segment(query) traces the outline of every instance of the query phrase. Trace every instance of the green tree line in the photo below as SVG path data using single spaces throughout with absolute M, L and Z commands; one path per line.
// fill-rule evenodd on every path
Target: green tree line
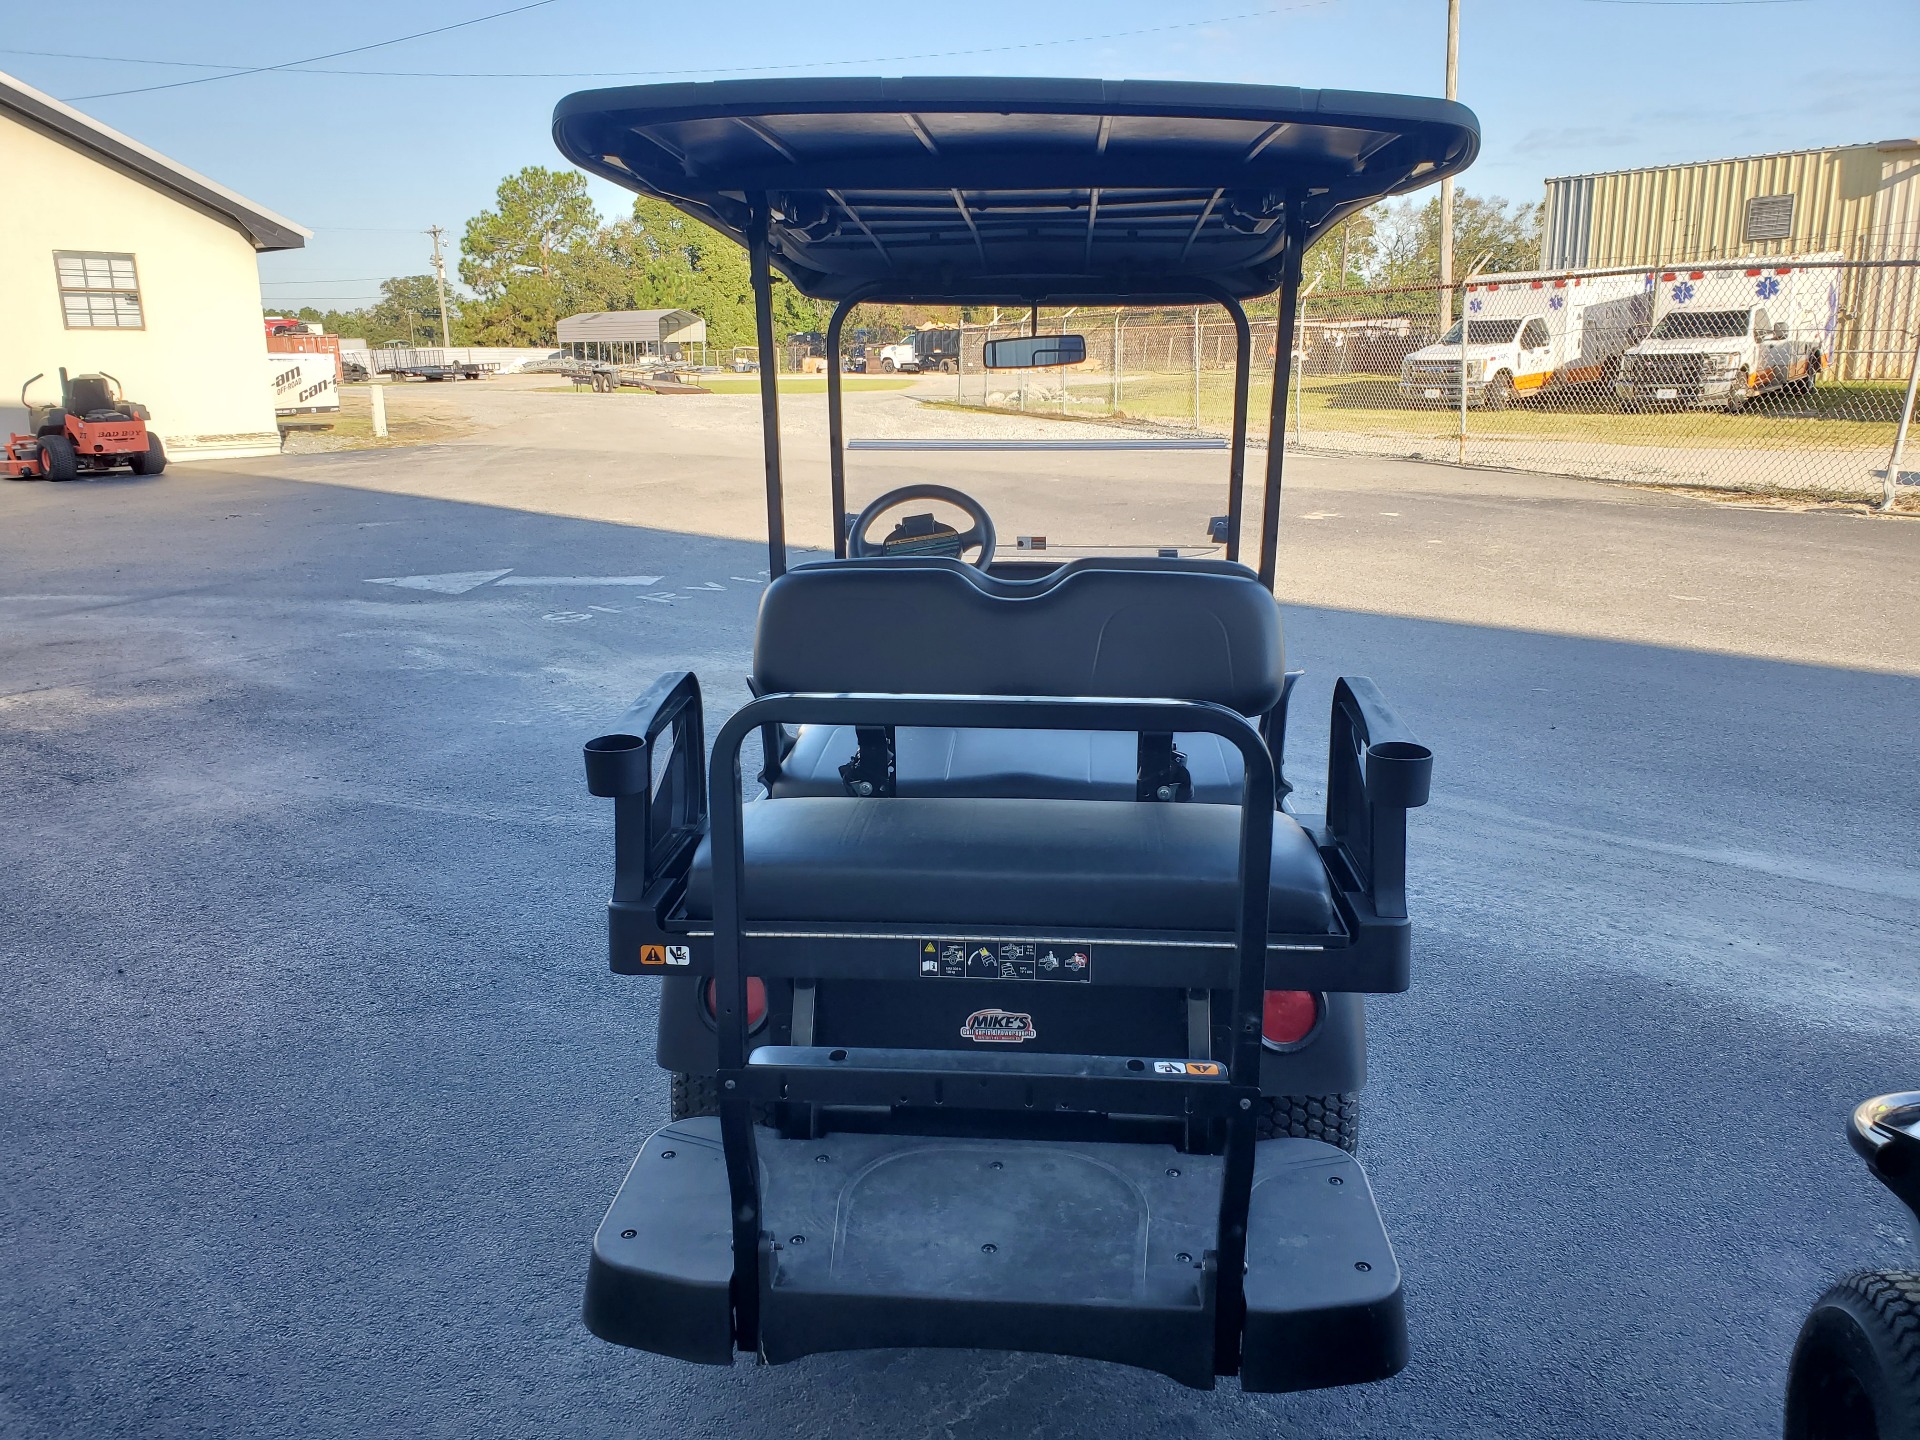
M 466 293 L 449 290 L 450 329 L 456 344 L 520 346 L 555 345 L 558 320 L 578 312 L 676 308 L 694 312 L 706 320 L 709 344 L 721 349 L 755 344 L 754 319 L 746 252 L 730 238 L 654 198 L 637 197 L 628 214 L 609 220 L 593 205 L 582 173 L 531 166 L 501 180 L 493 205 L 465 223 L 457 273 Z M 1320 293 L 1380 286 L 1432 283 L 1439 275 L 1439 203 L 1437 194 L 1371 206 L 1321 238 L 1307 258 L 1304 274 Z M 1459 191 L 1454 214 L 1456 283 L 1477 259 L 1486 270 L 1520 270 L 1538 264 L 1541 208 Z M 300 309 L 299 318 L 322 323 L 329 332 L 380 343 L 436 344 L 441 331 L 438 298 L 432 275 L 411 275 L 382 281 L 380 301 L 358 311 Z M 824 330 L 831 307 L 801 295 L 776 274 L 773 289 L 776 336 Z M 872 339 L 890 340 L 926 319 L 950 320 L 952 312 L 900 306 L 863 306 L 857 318 Z

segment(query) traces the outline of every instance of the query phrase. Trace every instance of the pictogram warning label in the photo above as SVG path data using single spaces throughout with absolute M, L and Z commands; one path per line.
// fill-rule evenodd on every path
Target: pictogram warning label
M 1083 942 L 1053 942 L 1022 940 L 997 940 L 939 937 L 915 942 L 917 974 L 925 978 L 952 978 L 991 980 L 1084 982 L 1092 979 L 1092 946 Z
M 666 948 L 659 945 L 643 945 L 641 948 L 640 961 L 643 966 L 663 966 L 667 964 Z

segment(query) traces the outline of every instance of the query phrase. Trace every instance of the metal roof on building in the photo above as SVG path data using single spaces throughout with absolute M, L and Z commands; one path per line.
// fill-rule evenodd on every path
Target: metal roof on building
M 680 309 L 649 309 L 624 311 L 584 312 L 558 320 L 557 337 L 561 343 L 586 342 L 634 342 L 701 341 L 705 339 L 705 322 L 697 313 Z
M 890 298 L 1093 302 L 1228 293 L 1242 299 L 1276 287 L 1290 226 L 1307 242 L 1356 208 L 1462 171 L 1479 151 L 1478 121 L 1466 107 L 1439 99 L 1272 86 L 1071 79 L 944 77 L 938 78 L 748 80 L 639 86 L 576 93 L 555 107 L 554 140 L 570 161 L 625 187 L 657 196 L 745 243 L 752 196 L 769 197 L 773 264 L 805 295 L 835 300 L 883 289 Z
M 11 76 L 0 71 L 0 111 L 106 164 L 233 225 L 249 238 L 257 252 L 302 248 L 313 232 L 249 200 Z

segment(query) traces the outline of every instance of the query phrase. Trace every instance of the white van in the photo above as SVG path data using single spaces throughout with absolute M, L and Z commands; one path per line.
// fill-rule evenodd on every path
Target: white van
M 1839 310 L 1840 271 L 1830 266 L 1809 266 L 1809 262 L 1843 260 L 1838 251 L 1804 256 L 1758 258 L 1658 271 L 1655 321 L 1649 336 L 1624 356 L 1615 394 L 1625 406 L 1721 407 L 1738 412 L 1755 395 L 1788 388 L 1809 393 L 1830 361 Z
M 1603 394 L 1621 356 L 1646 335 L 1653 310 L 1648 275 L 1641 273 L 1589 276 L 1564 271 L 1489 275 L 1470 278 L 1465 288 L 1467 402 L 1500 409 L 1519 396 L 1585 384 Z M 1418 401 L 1460 403 L 1461 325 L 1458 321 L 1439 340 L 1413 353 L 1403 362 L 1400 388 L 1403 396 Z

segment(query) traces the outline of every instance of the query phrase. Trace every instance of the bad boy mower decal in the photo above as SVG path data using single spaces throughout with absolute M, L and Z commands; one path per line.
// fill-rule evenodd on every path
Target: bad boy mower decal
M 961 1036 L 977 1043 L 1021 1043 L 1038 1037 L 1030 1014 L 993 1008 L 975 1010 L 961 1027 Z

